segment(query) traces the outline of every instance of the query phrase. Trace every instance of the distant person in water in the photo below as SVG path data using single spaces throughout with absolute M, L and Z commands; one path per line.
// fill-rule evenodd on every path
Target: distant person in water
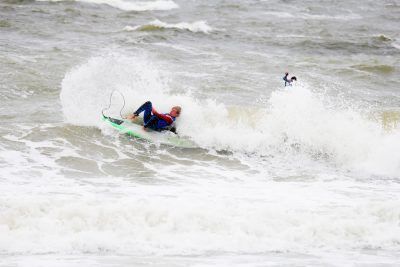
M 172 107 L 170 112 L 162 114 L 157 112 L 153 107 L 151 102 L 147 101 L 142 105 L 132 114 L 127 116 L 127 119 L 134 121 L 140 114 L 140 113 L 144 112 L 144 129 L 148 128 L 157 131 L 169 130 L 176 133 L 176 129 L 173 124 L 178 116 L 179 118 L 181 111 L 181 107 L 177 106 Z
M 289 74 L 290 73 L 286 72 L 284 77 L 283 78 L 284 82 L 285 80 L 285 87 L 288 86 L 292 86 L 293 81 L 297 81 L 297 78 L 294 76 L 292 76 L 289 80 L 288 76 Z

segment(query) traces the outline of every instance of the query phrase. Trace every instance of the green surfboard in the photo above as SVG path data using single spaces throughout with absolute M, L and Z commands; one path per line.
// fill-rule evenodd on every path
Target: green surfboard
M 103 121 L 107 123 L 117 130 L 121 133 L 129 135 L 133 137 L 146 140 L 153 143 L 167 145 L 184 148 L 196 148 L 195 143 L 188 139 L 181 137 L 174 133 L 169 131 L 164 131 L 160 132 L 151 130 L 150 129 L 146 130 L 143 129 L 143 121 L 139 120 L 132 122 L 129 120 L 117 119 L 110 117 L 103 116 Z

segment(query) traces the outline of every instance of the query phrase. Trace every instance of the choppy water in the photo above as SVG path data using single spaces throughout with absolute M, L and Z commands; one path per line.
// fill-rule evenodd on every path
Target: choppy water
M 199 1 L 161 0 L 153 1 L 103 0 L 59 1 L 2 0 L 0 4 L 0 161 L 0 266 L 367 266 L 397 266 L 400 258 L 400 32 L 400 2 L 396 0 L 374 1 Z M 124 93 L 127 104 L 124 113 L 131 112 L 144 101 L 151 100 L 160 111 L 167 111 L 170 106 L 180 104 L 184 110 L 177 124 L 179 133 L 197 143 L 197 149 L 182 149 L 149 143 L 120 135 L 102 123 L 99 111 L 108 105 L 110 94 L 114 89 Z M 284 88 L 282 78 L 285 70 L 297 76 L 299 81 L 292 88 Z M 115 93 L 110 113 L 117 116 L 124 100 Z

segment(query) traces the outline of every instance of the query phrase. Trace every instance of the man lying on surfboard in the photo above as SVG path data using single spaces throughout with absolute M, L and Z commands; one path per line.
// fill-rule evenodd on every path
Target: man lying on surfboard
M 144 112 L 144 129 L 148 128 L 156 131 L 169 130 L 175 132 L 175 127 L 173 127 L 173 124 L 176 119 L 180 115 L 181 111 L 181 107 L 177 106 L 172 107 L 170 113 L 166 113 L 162 114 L 157 112 L 152 106 L 152 104 L 149 100 L 142 105 L 132 114 L 127 116 L 127 120 L 128 119 L 132 121 L 136 119 L 140 114 L 140 113 Z

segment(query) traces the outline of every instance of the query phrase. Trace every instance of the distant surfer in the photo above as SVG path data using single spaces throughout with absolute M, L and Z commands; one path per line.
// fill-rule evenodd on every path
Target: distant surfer
M 140 113 L 144 112 L 144 129 L 148 128 L 157 131 L 169 130 L 176 133 L 176 129 L 173 124 L 178 116 L 179 118 L 181 111 L 181 107 L 177 106 L 172 107 L 170 112 L 162 114 L 157 112 L 153 107 L 151 102 L 147 101 L 142 105 L 132 114 L 127 116 L 127 119 L 134 121 L 140 114 Z
M 284 77 L 283 78 L 284 82 L 285 80 L 285 87 L 288 86 L 292 86 L 293 81 L 297 81 L 297 78 L 294 76 L 292 76 L 289 80 L 288 76 L 289 74 L 290 73 L 286 72 Z

